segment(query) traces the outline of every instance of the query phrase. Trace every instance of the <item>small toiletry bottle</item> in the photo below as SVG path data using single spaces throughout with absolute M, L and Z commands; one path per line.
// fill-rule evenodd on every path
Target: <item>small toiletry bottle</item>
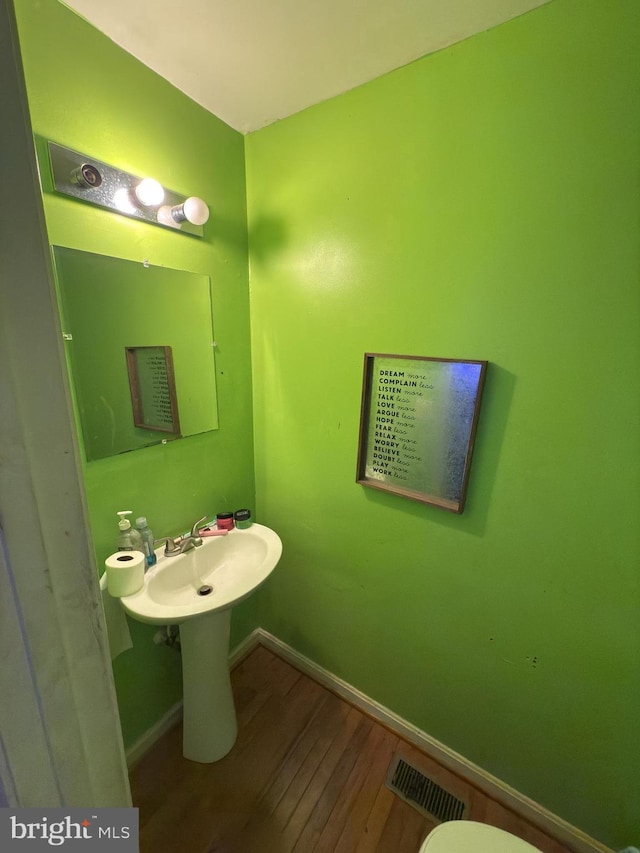
M 154 550 L 154 536 L 152 531 L 148 525 L 146 517 L 140 517 L 136 519 L 136 528 L 142 537 L 143 545 L 143 551 L 145 556 L 147 568 L 153 565 L 158 561 Z
M 235 511 L 234 516 L 235 526 L 239 529 L 246 529 L 250 527 L 252 523 L 251 516 L 251 511 L 248 509 L 242 509 Z
M 218 529 L 227 530 L 232 530 L 234 527 L 234 517 L 232 512 L 225 512 L 221 513 L 218 513 L 216 517 L 216 522 Z
M 126 516 L 131 515 L 133 511 L 123 511 L 116 513 L 120 518 L 118 525 L 119 529 L 118 542 L 118 550 L 136 550 L 144 552 L 144 547 L 142 538 L 139 532 L 131 527 L 130 521 Z

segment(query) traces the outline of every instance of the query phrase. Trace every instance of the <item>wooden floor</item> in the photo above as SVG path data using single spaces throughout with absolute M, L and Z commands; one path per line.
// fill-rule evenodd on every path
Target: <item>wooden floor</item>
M 434 823 L 385 787 L 389 764 L 397 753 L 459 799 L 470 804 L 467 817 L 501 827 L 530 842 L 545 853 L 566 853 L 571 849 L 550 838 L 435 763 L 412 746 L 259 645 L 231 674 L 239 723 L 238 741 L 228 757 L 208 766 L 187 761 L 181 757 L 181 726 L 173 727 L 131 770 L 133 801 L 140 811 L 140 853 L 375 853 L 415 853 Z

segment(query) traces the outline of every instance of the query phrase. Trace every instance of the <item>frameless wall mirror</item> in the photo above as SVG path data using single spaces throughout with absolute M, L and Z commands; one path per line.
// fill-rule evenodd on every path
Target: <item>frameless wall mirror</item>
M 210 279 L 206 276 L 55 246 L 53 254 L 61 308 L 63 331 L 78 420 L 88 462 L 165 441 L 210 431 L 218 427 Z

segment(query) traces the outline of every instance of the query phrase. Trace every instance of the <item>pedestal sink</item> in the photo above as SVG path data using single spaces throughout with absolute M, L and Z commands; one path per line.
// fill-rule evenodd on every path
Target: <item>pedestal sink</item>
M 273 529 L 254 523 L 247 530 L 233 529 L 225 536 L 205 537 L 202 545 L 178 556 L 165 557 L 162 549 L 157 551 L 158 563 L 146 572 L 143 589 L 133 595 L 121 598 L 122 607 L 133 618 L 146 623 L 162 625 L 180 624 L 183 674 L 183 754 L 188 759 L 205 763 L 217 761 L 229 752 L 236 740 L 237 723 L 231 688 L 228 662 L 230 614 L 233 606 L 246 598 L 266 580 L 277 564 L 282 552 L 282 542 Z

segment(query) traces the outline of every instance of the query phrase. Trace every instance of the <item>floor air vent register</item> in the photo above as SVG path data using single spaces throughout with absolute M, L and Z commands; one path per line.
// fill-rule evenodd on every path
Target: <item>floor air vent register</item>
M 426 776 L 420 771 L 410 765 L 401 758 L 396 756 L 390 767 L 386 783 L 387 787 L 395 793 L 402 799 L 422 813 L 440 822 L 463 819 L 466 808 L 466 804 L 452 795 Z

